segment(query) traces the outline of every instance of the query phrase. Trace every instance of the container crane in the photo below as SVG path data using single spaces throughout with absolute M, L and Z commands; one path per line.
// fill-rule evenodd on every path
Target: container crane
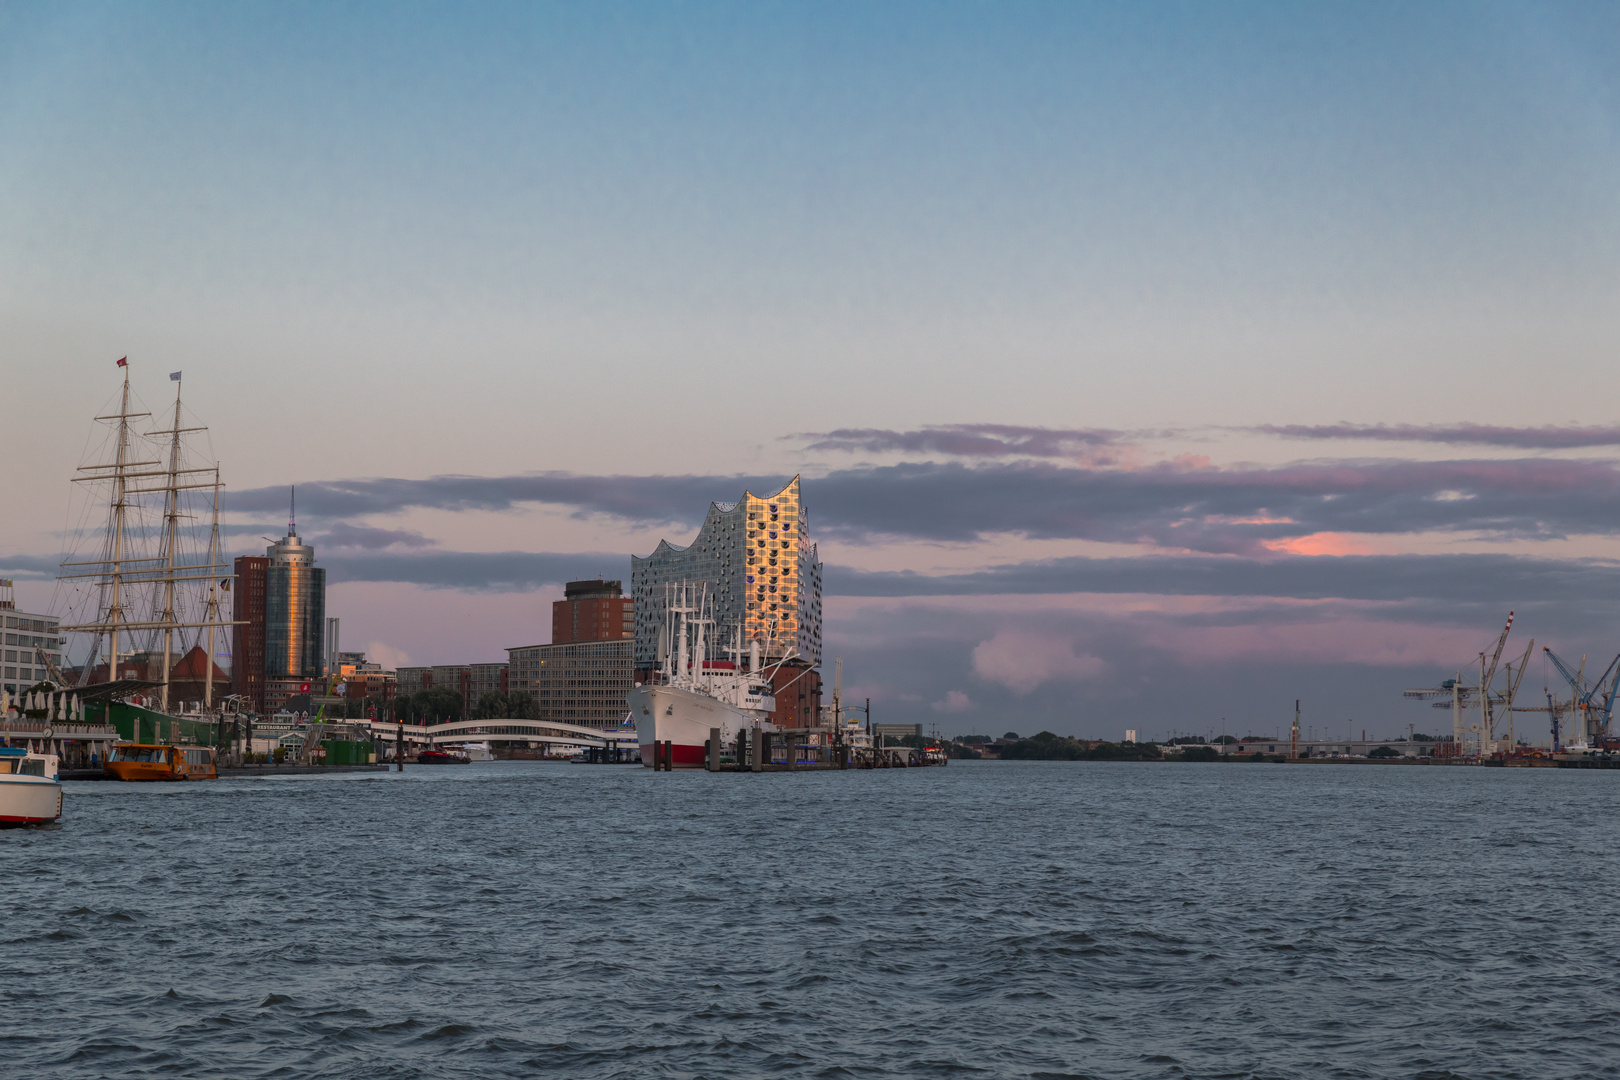
M 1544 654 L 1569 684 L 1572 690 L 1572 706 L 1581 716 L 1581 740 L 1586 741 L 1592 733 L 1593 719 L 1598 719 L 1599 725 L 1598 738 L 1606 741 L 1616 693 L 1620 686 L 1620 653 L 1616 656 L 1590 687 L 1584 681 L 1584 656 L 1580 671 L 1572 671 L 1567 663 L 1549 648 L 1544 646 Z M 1596 708 L 1597 718 L 1590 715 L 1595 710 L 1591 700 L 1602 691 L 1601 705 Z

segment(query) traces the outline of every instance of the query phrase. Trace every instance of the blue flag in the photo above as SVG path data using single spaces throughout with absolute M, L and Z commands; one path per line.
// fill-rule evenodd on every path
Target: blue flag
M 169 378 L 170 376 L 171 381 L 181 381 L 182 372 L 178 371 L 170 373 Z

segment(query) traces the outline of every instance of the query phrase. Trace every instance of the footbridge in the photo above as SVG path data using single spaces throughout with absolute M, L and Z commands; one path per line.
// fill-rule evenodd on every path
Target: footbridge
M 580 748 L 635 749 L 639 742 L 634 726 L 606 729 L 554 722 L 516 719 L 481 719 L 429 725 L 403 724 L 403 734 L 408 745 L 423 746 L 469 742 L 486 742 L 511 746 L 518 745 L 555 752 Z M 374 742 L 389 744 L 399 737 L 401 725 L 384 721 L 370 721 Z

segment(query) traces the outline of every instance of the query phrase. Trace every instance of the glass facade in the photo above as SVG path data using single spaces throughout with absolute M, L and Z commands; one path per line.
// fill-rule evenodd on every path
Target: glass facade
M 302 544 L 296 534 L 290 532 L 283 540 L 266 549 L 270 563 L 265 572 L 265 596 L 264 667 L 266 679 L 319 679 L 324 671 L 325 594 L 325 570 L 314 566 L 313 548 Z
M 740 503 L 713 504 L 693 544 L 681 549 L 663 540 L 648 558 L 631 558 L 637 667 L 650 668 L 657 663 L 657 644 L 668 587 L 684 584 L 707 588 L 719 630 L 719 644 L 729 642 L 735 626 L 742 625 L 744 643 L 760 641 L 764 658 L 774 659 L 793 654 L 812 667 L 820 667 L 822 621 L 822 564 L 808 534 L 808 514 L 802 503 L 798 476 L 775 495 L 760 497 L 746 491 Z

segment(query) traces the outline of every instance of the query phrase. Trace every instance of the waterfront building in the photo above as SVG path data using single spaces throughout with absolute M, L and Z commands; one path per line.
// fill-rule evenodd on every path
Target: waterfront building
M 715 644 L 724 650 L 740 625 L 745 655 L 750 643 L 759 643 L 762 660 L 774 664 L 772 680 L 778 694 L 774 722 L 785 727 L 817 726 L 821 717 L 822 569 L 816 545 L 810 540 L 808 512 L 801 498 L 801 479 L 796 476 L 775 495 L 756 496 L 746 490 L 738 503 L 712 503 L 696 538 L 683 548 L 661 540 L 651 556 L 632 558 L 636 669 L 644 679 L 659 668 L 658 642 L 670 589 L 684 585 L 701 588 L 711 603 L 717 629 Z
M 580 641 L 509 648 L 509 690 L 528 694 L 536 701 L 539 720 L 602 728 L 616 727 L 627 717 L 626 694 L 634 684 L 634 640 L 629 637 L 605 641 Z
M 325 671 L 325 569 L 315 566 L 315 548 L 300 541 L 295 522 L 290 520 L 287 535 L 267 548 L 265 557 L 243 556 L 234 561 L 237 578 L 233 608 L 238 625 L 234 634 L 232 690 L 249 698 L 256 712 L 274 711 L 286 705 L 295 696 L 312 693 Z
M 60 635 L 59 618 L 17 611 L 12 599 L 0 599 L 0 635 L 0 687 L 10 693 L 17 693 L 51 677 L 47 666 L 38 662 L 36 649 L 42 651 L 51 663 L 60 667 L 63 640 Z M 0 584 L 9 593 L 11 582 L 5 579 Z
M 424 666 L 400 666 L 396 672 L 396 694 L 402 697 L 411 695 L 432 687 L 433 683 L 432 674 L 433 668 Z
M 596 579 L 568 582 L 565 587 L 565 599 L 553 603 L 552 644 L 630 638 L 634 636 L 633 600 L 622 596 L 621 581 Z
M 486 693 L 506 693 L 508 688 L 508 662 L 495 662 L 468 665 L 468 676 L 465 700 L 468 712 L 475 707 Z
M 234 622 L 231 673 L 231 693 L 249 698 L 253 712 L 263 712 L 265 703 L 266 578 L 270 560 L 264 556 L 240 556 L 234 560 L 233 617 Z
M 397 669 L 396 692 L 401 698 L 427 689 L 444 688 L 455 692 L 462 700 L 462 716 L 468 716 L 484 694 L 494 692 L 506 692 L 508 688 L 508 664 L 503 662 L 439 665 L 419 667 L 401 667 Z
M 746 491 L 738 503 L 712 503 L 695 540 L 681 548 L 661 539 L 651 556 L 631 558 L 637 666 L 652 670 L 658 663 L 657 645 L 668 588 L 685 584 L 706 589 L 720 633 L 718 639 L 723 646 L 731 628 L 742 625 L 744 646 L 758 640 L 764 660 L 792 657 L 812 668 L 819 668 L 822 642 L 822 567 L 815 544 L 809 538 L 808 513 L 801 502 L 800 477 L 794 477 L 779 493 L 762 497 Z
M 351 701 L 362 701 L 369 698 L 382 702 L 391 702 L 396 695 L 397 680 L 395 672 L 385 670 L 378 664 L 367 661 L 364 652 L 344 652 L 340 654 L 337 674 L 343 697 Z
M 469 701 L 470 686 L 472 675 L 470 665 L 459 664 L 435 665 L 429 669 L 431 680 L 428 684 L 428 688 L 448 689 L 459 695 L 463 703 L 463 716 L 465 717 Z
M 268 566 L 266 570 L 265 607 L 265 676 L 267 680 L 317 680 L 325 670 L 324 634 L 325 630 L 325 570 L 315 566 L 314 548 L 302 542 L 296 532 L 296 524 L 290 520 L 287 536 L 267 548 Z M 267 700 L 267 707 L 277 704 Z

